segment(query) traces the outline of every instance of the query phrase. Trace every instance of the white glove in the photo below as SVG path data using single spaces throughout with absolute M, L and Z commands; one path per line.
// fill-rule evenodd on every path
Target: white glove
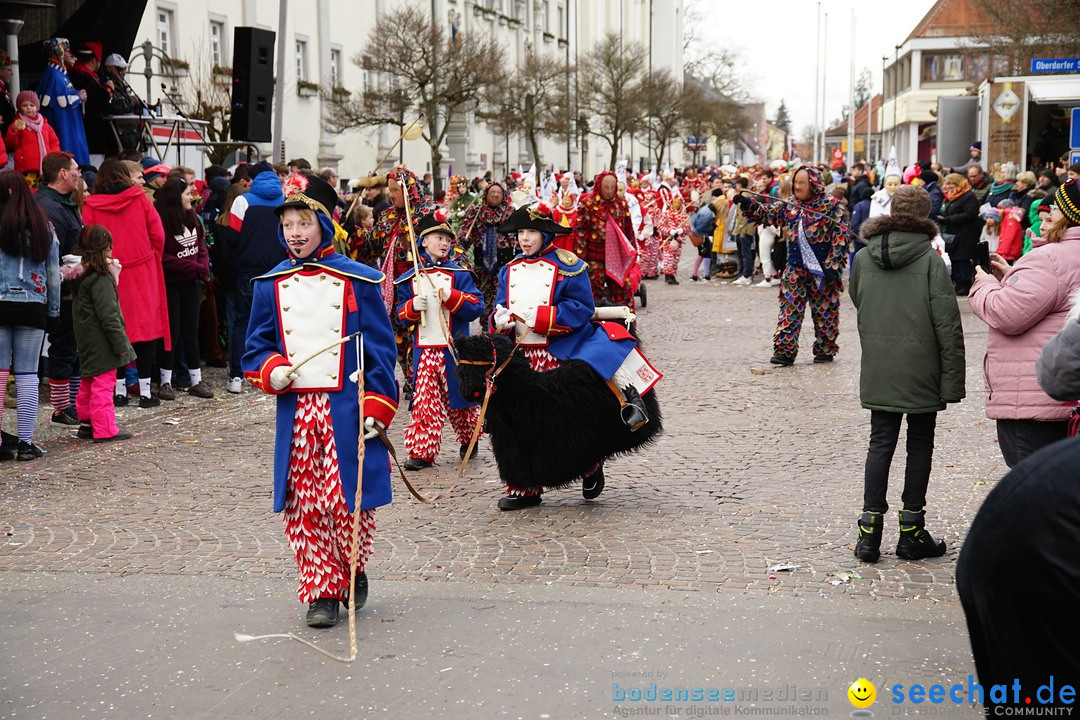
M 535 310 L 527 310 L 522 313 L 522 318 L 528 327 L 532 328 L 535 327 L 537 314 Z
M 417 312 L 427 311 L 428 306 L 428 300 L 427 296 L 423 295 L 418 295 L 413 298 L 413 309 Z
M 375 419 L 374 417 L 369 416 L 364 418 L 364 428 L 365 430 L 364 439 L 369 440 L 378 436 L 378 429 L 386 429 L 382 422 Z
M 509 329 L 513 327 L 515 323 L 511 316 L 509 309 L 501 305 L 496 305 L 496 309 L 493 315 L 493 323 L 496 330 L 500 331 Z
M 283 390 L 290 385 L 293 379 L 291 366 L 278 366 L 271 371 L 270 378 L 270 384 L 273 389 L 277 391 Z

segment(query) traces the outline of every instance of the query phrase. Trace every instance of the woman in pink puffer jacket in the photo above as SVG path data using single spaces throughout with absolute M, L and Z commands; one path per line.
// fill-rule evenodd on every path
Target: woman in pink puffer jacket
M 998 440 L 1003 457 L 1010 468 L 1045 445 L 1066 437 L 1067 421 L 1073 407 L 1052 400 L 1037 383 L 1035 366 L 1044 345 L 1062 329 L 1070 309 L 1070 295 L 1080 287 L 1080 187 L 1074 179 L 1058 189 L 1050 208 L 1049 226 L 1045 232 L 1047 243 L 1023 256 L 1011 267 L 997 254 L 991 256 L 993 276 L 979 268 L 968 298 L 973 312 L 989 326 L 984 372 L 987 393 L 986 416 L 996 421 Z

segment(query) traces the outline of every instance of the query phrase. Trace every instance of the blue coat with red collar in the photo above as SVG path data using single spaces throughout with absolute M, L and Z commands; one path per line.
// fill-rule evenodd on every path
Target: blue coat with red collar
M 382 273 L 334 252 L 332 247 L 324 247 L 305 261 L 287 259 L 265 275 L 255 278 L 247 342 L 242 366 L 251 385 L 278 396 L 274 464 L 274 512 L 281 512 L 285 504 L 292 434 L 298 391 L 291 385 L 281 392 L 273 390 L 268 379 L 274 368 L 298 362 L 300 357 L 287 358 L 283 332 L 287 322 L 329 325 L 343 337 L 358 331 L 363 333 L 365 400 L 362 410 L 358 403 L 358 384 L 349 378 L 357 369 L 356 338 L 336 349 L 336 356 L 327 351 L 336 365 L 327 391 L 343 491 L 349 510 L 353 512 L 358 471 L 358 446 L 363 416 L 371 416 L 389 426 L 397 410 L 399 393 L 395 373 L 397 353 L 394 334 L 379 291 Z M 365 443 L 362 510 L 391 503 L 390 462 L 387 449 L 377 437 Z M 281 303 L 282 285 L 294 278 L 304 280 L 318 276 L 329 284 L 343 283 L 343 304 L 339 309 L 323 305 L 291 306 Z
M 441 305 L 450 313 L 448 328 L 451 337 L 470 335 L 469 323 L 478 318 L 483 310 L 483 296 L 477 288 L 471 273 L 465 268 L 448 258 L 433 264 L 427 253 L 422 250 L 419 254 L 421 267 L 432 274 L 434 280 L 446 296 Z M 396 290 L 396 314 L 402 325 L 412 325 L 420 322 L 421 314 L 413 308 L 415 269 L 409 269 L 395 280 Z M 458 381 L 448 346 L 444 346 L 443 352 L 450 407 L 456 409 L 471 407 L 478 403 L 464 401 L 458 390 Z M 422 345 L 421 333 L 418 328 L 412 335 L 413 348 L 412 369 L 414 377 L 417 371 L 422 347 L 434 347 L 438 345 Z M 435 309 L 429 305 L 428 313 Z
M 515 289 L 508 279 L 515 271 L 515 266 L 524 265 L 546 264 L 554 267 L 552 287 L 546 288 L 536 295 L 534 333 L 546 338 L 546 349 L 556 358 L 562 361 L 573 359 L 582 360 L 592 367 L 606 380 L 610 380 L 618 368 L 637 345 L 636 339 L 620 323 L 591 321 L 595 307 L 586 264 L 571 252 L 558 249 L 551 242 L 535 256 L 519 255 L 500 270 L 496 301 L 497 306 L 511 307 L 509 302 Z

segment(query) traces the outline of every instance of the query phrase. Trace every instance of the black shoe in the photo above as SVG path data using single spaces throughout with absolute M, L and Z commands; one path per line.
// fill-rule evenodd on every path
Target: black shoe
M 126 407 L 129 403 L 129 399 L 127 395 L 114 395 L 114 407 Z
M 148 408 L 152 408 L 160 406 L 160 399 L 153 397 L 148 397 L 140 396 L 139 401 L 139 407 L 144 409 Z
M 697 282 L 699 281 L 699 277 L 695 275 L 692 275 L 690 279 L 691 279 L 692 282 Z
M 818 355 L 813 358 L 813 363 L 817 364 L 821 364 L 832 363 L 835 358 L 831 355 Z
M 521 496 L 507 495 L 500 498 L 497 505 L 500 510 L 517 510 L 535 506 L 541 504 L 542 500 L 542 495 L 526 496 Z
M 402 404 L 407 406 L 411 401 L 413 392 L 411 383 L 407 380 L 403 383 L 401 392 L 402 400 Z
M 356 611 L 362 609 L 366 603 L 368 597 L 369 587 L 368 580 L 365 572 L 361 572 L 356 575 L 355 582 L 355 599 L 354 606 Z
M 104 438 L 94 438 L 93 443 L 102 443 L 116 441 L 120 441 L 132 438 L 132 433 L 124 431 L 119 431 L 116 435 Z
M 459 456 L 461 459 L 465 459 L 466 452 L 468 448 L 468 444 L 462 444 L 459 449 Z M 478 444 L 473 447 L 472 453 L 469 457 L 471 459 L 476 457 L 478 453 L 479 449 Z
M 434 466 L 434 462 L 421 459 L 422 458 L 409 457 L 403 465 L 404 470 L 416 471 Z
M 6 432 L 0 431 L 0 461 L 7 461 L 15 459 L 19 444 L 18 436 Z
M 924 529 L 925 511 L 917 511 L 901 510 L 899 514 L 900 530 L 900 537 L 896 550 L 896 556 L 906 560 L 915 560 L 932 557 L 942 557 L 946 551 L 946 543 L 939 539 L 935 539 Z
M 320 598 L 309 604 L 309 608 L 306 617 L 306 622 L 309 627 L 324 628 L 333 627 L 338 622 L 339 606 L 339 600 L 332 598 Z
M 604 489 L 605 485 L 605 480 L 602 467 L 591 475 L 583 479 L 582 486 L 582 492 L 583 498 L 590 500 L 598 497 Z
M 93 439 L 93 435 L 92 424 L 89 422 L 81 422 L 76 437 L 79 439 Z
M 212 399 L 214 395 L 213 391 L 205 381 L 202 381 L 192 386 L 188 389 L 188 394 L 192 396 L 204 399 Z
M 158 390 L 158 396 L 159 400 L 172 401 L 176 399 L 176 391 L 171 383 L 165 383 L 160 386 Z
M 70 406 L 62 410 L 53 413 L 51 418 L 52 422 L 63 425 L 74 426 L 79 425 L 79 421 L 74 408 Z
M 665 275 L 665 283 L 671 285 L 679 284 L 677 280 L 674 276 L 670 275 Z
M 880 546 L 882 537 L 883 521 L 883 513 L 873 512 L 864 512 L 858 520 L 859 536 L 854 551 L 855 556 L 863 562 L 874 563 L 880 559 Z
M 779 354 L 774 354 L 770 359 L 771 364 L 787 367 L 794 365 L 794 358 L 790 356 Z
M 18 461 L 30 461 L 44 456 L 47 452 L 34 444 L 20 441 L 18 444 L 18 448 L 16 457 Z
M 621 389 L 627 404 L 620 408 L 620 414 L 625 425 L 633 432 L 638 430 L 648 423 L 649 420 L 643 400 L 634 386 L 631 385 Z

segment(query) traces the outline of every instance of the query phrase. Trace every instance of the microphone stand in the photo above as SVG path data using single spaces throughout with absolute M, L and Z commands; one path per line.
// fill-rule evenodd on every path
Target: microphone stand
M 177 114 L 178 117 L 183 118 L 186 124 L 195 134 L 201 138 L 202 134 L 198 129 L 183 112 L 177 103 L 168 93 L 167 87 L 164 82 L 160 84 L 163 95 L 167 98 Z M 177 158 L 178 164 L 182 164 L 181 157 L 181 150 L 180 139 L 178 136 L 177 141 Z

